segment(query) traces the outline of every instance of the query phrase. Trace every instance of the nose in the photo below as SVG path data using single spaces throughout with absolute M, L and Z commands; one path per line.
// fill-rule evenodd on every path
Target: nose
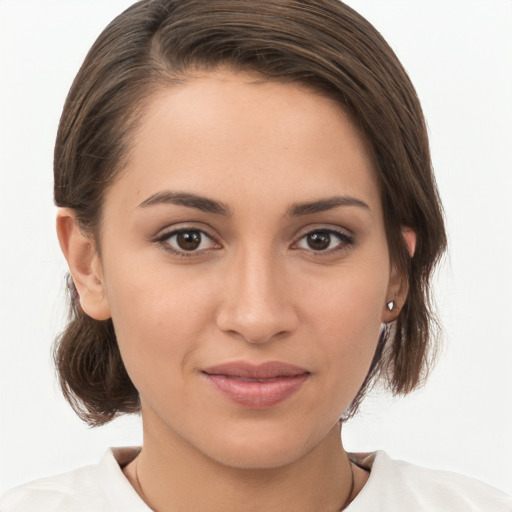
M 297 328 L 298 318 L 294 303 L 292 291 L 286 283 L 287 279 L 282 267 L 276 258 L 266 257 L 260 254 L 241 254 L 230 267 L 225 279 L 221 304 L 217 313 L 217 325 L 220 330 L 242 338 L 247 342 L 255 344 L 260 344 L 291 333 Z

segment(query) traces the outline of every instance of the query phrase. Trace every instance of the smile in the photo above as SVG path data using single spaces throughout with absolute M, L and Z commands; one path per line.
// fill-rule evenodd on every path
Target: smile
M 308 371 L 286 363 L 278 362 L 269 362 L 257 366 L 244 362 L 235 362 L 206 369 L 202 373 L 215 389 L 232 402 L 245 407 L 257 409 L 262 409 L 274 406 L 285 400 L 298 391 L 310 375 Z

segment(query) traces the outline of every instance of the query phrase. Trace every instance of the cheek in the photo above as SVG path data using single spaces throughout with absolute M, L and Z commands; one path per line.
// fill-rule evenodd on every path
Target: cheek
M 376 349 L 381 328 L 379 317 L 380 308 L 375 307 L 373 315 L 364 314 L 347 306 L 345 310 L 333 309 L 330 321 L 326 321 L 326 325 L 322 336 L 318 336 L 319 342 L 319 348 L 328 358 L 327 363 L 335 380 L 342 379 L 345 386 L 349 383 L 353 383 L 353 391 L 357 391 L 368 371 Z M 343 303 L 338 305 L 343 307 Z
M 313 281 L 307 275 L 302 281 L 302 286 L 295 292 L 302 300 L 302 308 L 304 313 L 311 312 L 308 323 L 317 325 L 336 335 L 343 336 L 348 343 L 357 341 L 357 333 L 361 333 L 365 337 L 365 333 L 369 333 L 379 329 L 382 319 L 389 281 L 389 268 L 380 262 L 371 260 L 367 262 L 360 260 L 354 263 L 345 265 L 326 275 L 318 275 Z
M 379 271 L 380 266 L 373 269 L 367 268 L 365 272 L 357 272 L 353 269 L 344 268 L 337 280 L 323 283 L 323 286 L 316 287 L 314 293 L 309 290 L 308 295 L 310 299 L 307 304 L 308 324 L 312 330 L 310 337 L 316 340 L 319 354 L 323 355 L 331 377 L 330 381 L 333 388 L 342 389 L 349 386 L 351 393 L 355 394 L 359 388 L 368 371 L 376 349 L 382 325 L 382 315 L 387 292 L 387 267 Z M 344 386 L 339 386 L 342 380 Z
M 337 330 L 331 329 L 319 344 L 319 351 L 324 353 L 325 372 L 326 378 L 324 392 L 324 397 L 331 397 L 331 403 L 326 414 L 332 410 L 336 412 L 337 417 L 341 416 L 346 408 L 351 404 L 361 387 L 369 371 L 378 342 L 381 326 L 380 322 L 369 322 L 367 318 L 357 318 L 352 315 L 338 315 Z M 350 321 L 350 329 L 347 328 L 347 321 Z
M 122 265 L 118 265 L 107 281 L 107 293 L 117 338 L 123 360 L 128 372 L 136 387 L 143 386 L 143 382 L 161 378 L 163 374 L 176 375 L 182 372 L 187 359 L 187 355 L 194 352 L 213 313 L 213 294 L 210 287 L 198 287 L 196 283 L 181 277 L 176 273 L 166 275 L 151 271 L 152 266 Z M 134 273 L 133 268 L 143 269 Z M 130 275 L 130 279 L 124 279 L 125 275 Z

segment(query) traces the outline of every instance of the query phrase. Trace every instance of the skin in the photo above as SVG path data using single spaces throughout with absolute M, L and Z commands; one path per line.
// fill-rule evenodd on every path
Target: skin
M 124 471 L 138 492 L 157 511 L 275 510 L 301 512 L 338 510 L 348 497 L 352 470 L 355 476 L 354 498 L 366 481 L 368 473 L 350 464 L 341 442 L 339 418 L 355 396 L 369 368 L 383 322 L 391 322 L 398 313 L 385 309 L 391 299 L 402 305 L 407 291 L 401 276 L 395 272 L 389 258 L 378 186 L 365 142 L 342 109 L 331 100 L 298 85 L 264 81 L 243 73 L 220 70 L 192 78 L 187 84 L 162 90 L 151 98 L 132 145 L 126 168 L 106 194 L 100 236 L 101 256 L 92 238 L 78 231 L 72 210 L 60 209 L 57 223 L 60 242 L 79 292 L 82 308 L 96 320 L 112 317 L 122 356 L 129 374 L 141 396 L 144 441 L 140 455 Z M 257 409 L 236 404 L 217 391 L 203 375 L 204 368 L 233 361 L 261 362 L 282 361 L 305 369 L 309 376 L 297 392 L 275 406 Z M 229 216 L 171 202 L 168 192 L 197 195 L 223 204 Z M 320 212 L 290 211 L 294 206 L 335 197 L 360 201 L 328 207 Z M 176 228 L 203 237 L 197 250 L 180 250 Z M 320 232 L 328 244 L 320 249 L 306 235 Z

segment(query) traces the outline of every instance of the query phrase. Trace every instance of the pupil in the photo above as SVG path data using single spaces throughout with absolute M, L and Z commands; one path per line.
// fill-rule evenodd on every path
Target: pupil
M 199 231 L 187 231 L 181 232 L 177 235 L 177 243 L 180 248 L 184 250 L 189 251 L 194 250 L 198 248 L 201 242 L 201 235 Z
M 308 235 L 307 241 L 311 249 L 316 250 L 324 250 L 328 248 L 330 244 L 331 240 L 330 234 L 325 232 L 316 232 Z

